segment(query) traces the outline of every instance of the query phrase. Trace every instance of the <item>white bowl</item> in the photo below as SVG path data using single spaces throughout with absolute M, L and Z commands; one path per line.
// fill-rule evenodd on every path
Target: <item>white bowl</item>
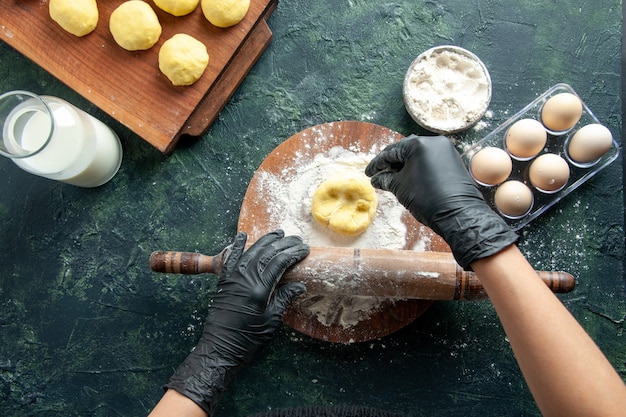
M 415 122 L 427 130 L 441 134 L 455 133 L 468 129 L 482 118 L 490 104 L 492 87 L 490 75 L 484 63 L 474 54 L 464 48 L 448 45 L 432 47 L 418 56 L 411 64 L 405 76 L 403 87 L 403 95 L 405 108 Z

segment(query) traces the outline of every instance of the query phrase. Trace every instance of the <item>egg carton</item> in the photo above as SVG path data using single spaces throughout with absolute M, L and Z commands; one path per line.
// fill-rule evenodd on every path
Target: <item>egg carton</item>
M 507 223 L 514 230 L 519 230 L 541 215 L 618 158 L 620 148 L 614 137 L 611 147 L 596 163 L 589 167 L 582 168 L 571 163 L 566 156 L 565 147 L 567 139 L 585 125 L 596 123 L 601 124 L 581 98 L 583 109 L 581 118 L 576 125 L 567 131 L 558 133 L 546 129 L 547 135 L 546 145 L 542 151 L 530 160 L 522 161 L 512 158 L 512 171 L 507 180 L 518 180 L 527 185 L 533 193 L 534 203 L 529 212 L 520 218 L 511 218 L 500 213 L 494 203 L 494 196 L 498 186 L 485 186 L 478 184 L 480 190 L 488 203 Z M 518 120 L 528 118 L 541 121 L 540 113 L 543 105 L 550 97 L 560 93 L 571 93 L 579 97 L 570 85 L 561 83 L 553 86 L 470 148 L 464 152 L 461 156 L 468 170 L 472 156 L 485 147 L 497 147 L 506 150 L 505 139 L 508 128 Z M 557 192 L 550 194 L 542 192 L 534 188 L 528 179 L 527 170 L 531 162 L 539 156 L 546 153 L 554 153 L 566 160 L 570 169 L 570 177 L 564 188 Z

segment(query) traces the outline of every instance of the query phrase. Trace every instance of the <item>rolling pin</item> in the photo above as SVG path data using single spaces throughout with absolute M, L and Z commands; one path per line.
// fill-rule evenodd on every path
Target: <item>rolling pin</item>
M 324 295 L 333 294 L 351 296 L 368 296 L 403 299 L 446 300 L 483 300 L 488 298 L 478 278 L 473 272 L 465 271 L 457 264 L 452 254 L 445 252 L 421 252 L 401 250 L 330 247 L 311 247 L 310 253 L 305 259 L 288 269 L 281 279 L 282 283 L 296 281 L 305 283 L 308 295 Z M 150 268 L 156 272 L 191 274 L 210 273 L 219 274 L 228 249 L 224 249 L 219 255 L 211 256 L 190 252 L 156 251 L 150 255 Z M 569 293 L 575 286 L 574 277 L 569 273 L 557 271 L 537 271 L 539 276 L 554 293 Z

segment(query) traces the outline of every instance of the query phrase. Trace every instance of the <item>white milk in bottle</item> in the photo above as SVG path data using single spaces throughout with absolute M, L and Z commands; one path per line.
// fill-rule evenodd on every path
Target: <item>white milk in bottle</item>
M 48 96 L 40 97 L 47 105 L 53 116 L 52 127 L 48 112 L 41 110 L 41 103 L 35 98 L 29 99 L 13 109 L 4 122 L 3 134 L 5 142 L 14 143 L 23 150 L 37 152 L 29 156 L 17 156 L 12 158 L 15 164 L 27 171 L 37 175 L 82 187 L 97 187 L 109 181 L 117 172 L 121 164 L 122 154 L 121 145 L 118 138 L 112 130 L 98 120 L 61 99 Z

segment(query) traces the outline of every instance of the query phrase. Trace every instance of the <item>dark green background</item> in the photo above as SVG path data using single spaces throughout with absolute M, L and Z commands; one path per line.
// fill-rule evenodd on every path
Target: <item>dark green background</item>
M 213 254 L 222 249 L 235 234 L 239 209 L 250 177 L 269 152 L 288 137 L 312 125 L 338 120 L 360 120 L 379 124 L 406 134 L 425 133 L 408 117 L 402 103 L 401 86 L 406 68 L 419 53 L 437 44 L 455 44 L 471 50 L 484 60 L 494 82 L 488 129 L 455 135 L 460 147 L 473 143 L 551 86 L 562 81 L 572 86 L 621 144 L 620 55 L 622 8 L 618 0 L 548 2 L 535 0 L 476 1 L 445 1 L 283 0 L 268 21 L 274 35 L 272 43 L 203 139 L 186 141 L 167 158 L 10 47 L 0 42 L 0 90 L 24 89 L 65 98 L 111 125 L 121 137 L 125 154 L 120 172 L 111 182 L 97 189 L 82 189 L 35 177 L 20 170 L 9 159 L 0 160 L 0 412 L 4 416 L 139 416 L 147 414 L 162 393 L 160 388 L 197 340 L 216 277 L 208 275 L 194 277 L 153 274 L 148 267 L 148 255 L 156 249 L 181 249 Z M 216 415 L 237 417 L 278 407 L 335 404 L 367 405 L 414 416 L 539 415 L 490 302 L 439 302 L 404 330 L 378 341 L 347 346 L 327 344 L 282 327 L 277 337 L 229 388 Z M 537 269 L 571 271 L 577 278 L 577 288 L 560 298 L 593 337 L 626 380 L 625 298 L 622 157 L 523 231 L 521 247 Z

